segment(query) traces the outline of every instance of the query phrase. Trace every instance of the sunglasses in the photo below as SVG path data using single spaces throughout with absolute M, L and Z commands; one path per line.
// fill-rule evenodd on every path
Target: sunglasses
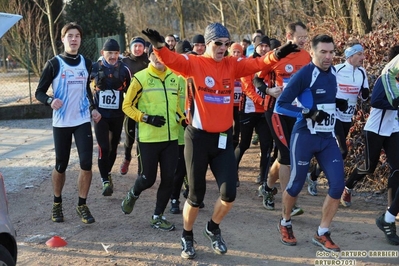
M 215 41 L 214 40 L 214 44 L 217 46 L 219 46 L 226 45 L 224 46 L 229 47 L 231 43 L 230 41 L 225 42 Z

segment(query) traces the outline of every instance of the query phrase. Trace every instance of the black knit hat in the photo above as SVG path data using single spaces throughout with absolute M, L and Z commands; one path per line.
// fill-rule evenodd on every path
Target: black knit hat
M 204 36 L 199 34 L 200 35 L 195 35 L 192 40 L 193 45 L 194 44 L 197 43 L 201 43 L 205 44 L 205 40 Z
M 113 39 L 107 39 L 103 45 L 103 46 L 102 50 L 107 51 L 120 51 L 120 47 L 117 41 Z
M 180 54 L 184 54 L 190 52 L 192 49 L 190 42 L 186 40 L 182 40 L 184 41 L 180 41 L 176 44 L 175 49 L 175 51 Z
M 255 47 L 255 50 L 257 46 L 261 44 L 268 44 L 266 45 L 270 46 L 270 40 L 268 36 L 264 35 L 263 36 L 259 36 L 255 37 L 254 49 Z

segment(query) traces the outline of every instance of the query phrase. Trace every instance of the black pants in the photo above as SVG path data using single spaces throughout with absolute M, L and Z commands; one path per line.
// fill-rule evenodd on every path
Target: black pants
M 138 196 L 145 190 L 153 186 L 156 180 L 157 172 L 159 162 L 161 181 L 157 193 L 156 207 L 155 208 L 154 215 L 159 215 L 163 213 L 168 203 L 172 190 L 173 180 L 178 160 L 178 143 L 177 139 L 172 141 L 148 143 L 138 142 L 138 161 L 140 172 L 134 186 L 133 191 L 136 196 Z
M 122 116 L 120 117 L 106 118 L 102 118 L 99 122 L 94 124 L 97 142 L 99 147 L 98 150 L 98 165 L 101 177 L 103 180 L 108 180 L 108 175 L 111 171 L 116 159 L 117 153 L 117 148 L 120 141 L 124 117 Z
M 391 136 L 382 136 L 372 132 L 364 130 L 364 133 L 366 141 L 365 146 L 365 165 L 361 168 L 356 168 L 351 174 L 349 178 L 346 182 L 346 186 L 351 189 L 353 188 L 356 183 L 362 179 L 368 174 L 372 174 L 375 170 L 380 158 L 381 150 L 383 148 L 387 157 L 387 161 L 390 167 L 391 171 L 388 181 L 388 188 L 392 188 L 392 194 L 393 200 L 389 210 L 390 213 L 396 216 L 399 211 L 399 158 L 398 154 L 399 148 L 399 132 L 392 133 Z
M 176 170 L 174 176 L 173 184 L 172 188 L 171 199 L 177 199 L 178 201 L 180 194 L 181 190 L 184 180 L 185 175 L 186 177 L 186 170 L 184 154 L 184 145 L 179 145 L 179 151 L 178 162 Z
M 258 134 L 259 138 L 261 154 L 260 165 L 261 182 L 266 181 L 269 169 L 270 163 L 270 154 L 273 147 L 273 139 L 271 134 L 270 129 L 265 118 L 264 113 L 250 113 L 246 114 L 241 114 L 240 119 L 241 140 L 238 146 L 235 150 L 235 156 L 238 170 L 239 164 L 245 152 L 250 146 L 254 129 L 255 129 Z
M 221 200 L 228 202 L 233 202 L 236 197 L 236 189 L 237 173 L 236 162 L 234 154 L 232 136 L 232 128 L 223 133 L 227 135 L 226 149 L 218 148 L 220 133 L 210 133 L 193 127 L 189 125 L 185 131 L 185 151 L 184 153 L 187 171 L 188 184 L 190 188 L 187 203 L 194 207 L 199 207 L 203 201 L 206 190 L 206 174 L 209 166 L 218 184 Z
M 64 173 L 65 172 L 69 162 L 71 148 L 72 142 L 72 136 L 74 136 L 75 142 L 79 156 L 80 166 L 81 170 L 90 171 L 92 168 L 93 138 L 90 121 L 86 123 L 73 127 L 53 127 L 53 136 L 55 148 L 56 159 L 55 170 L 60 173 Z
M 132 157 L 131 153 L 133 145 L 135 141 L 136 123 L 136 121 L 132 119 L 127 116 L 125 116 L 124 123 L 123 123 L 125 134 L 125 141 L 124 145 L 125 151 L 125 159 L 129 161 L 130 161 Z

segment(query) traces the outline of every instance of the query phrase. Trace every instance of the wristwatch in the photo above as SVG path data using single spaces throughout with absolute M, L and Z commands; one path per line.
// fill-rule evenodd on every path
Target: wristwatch
M 309 108 L 303 108 L 302 111 L 302 115 L 305 116 L 309 114 L 310 112 Z
M 48 97 L 47 101 L 45 102 L 49 105 L 51 105 L 52 101 L 53 101 L 53 97 Z
M 142 118 L 142 121 L 146 123 L 148 120 L 148 115 L 146 114 L 144 114 Z

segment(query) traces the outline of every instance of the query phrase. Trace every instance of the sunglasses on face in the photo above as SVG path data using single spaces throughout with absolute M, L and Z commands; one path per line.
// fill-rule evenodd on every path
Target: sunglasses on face
M 219 46 L 226 45 L 224 46 L 229 47 L 231 43 L 230 41 L 225 42 L 215 41 L 214 40 L 214 44 L 217 46 Z

